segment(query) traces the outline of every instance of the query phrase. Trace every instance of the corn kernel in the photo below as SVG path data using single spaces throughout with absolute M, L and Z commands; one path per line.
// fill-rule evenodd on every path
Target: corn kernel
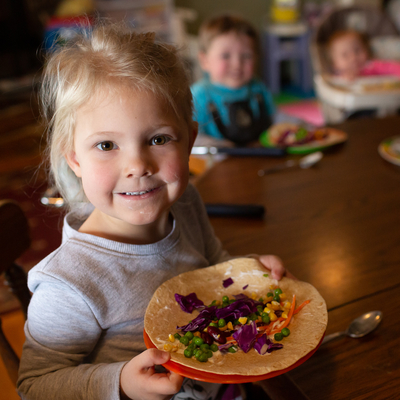
M 283 316 L 281 317 L 287 319 L 288 318 L 288 314 L 285 312 L 283 312 L 281 316 Z
M 174 335 L 170 334 L 169 333 L 168 339 L 170 342 L 174 342 L 175 340 L 175 339 Z
M 277 320 L 278 318 L 274 312 L 272 310 L 269 314 L 270 320 L 272 322 Z
M 201 337 L 201 333 L 197 331 L 193 333 L 194 336 Z
M 284 308 L 289 309 L 290 309 L 291 305 L 292 304 L 288 301 L 287 300 L 284 304 Z
M 232 322 L 229 321 L 227 324 L 227 328 L 230 330 L 233 330 L 234 329 L 233 326 Z
M 273 312 L 273 310 L 269 308 L 266 307 L 264 310 L 264 312 L 266 312 L 268 314 L 272 312 Z
M 274 285 L 270 285 L 270 290 L 272 290 L 276 289 L 276 286 Z
M 247 320 L 247 317 L 240 317 L 238 320 L 242 325 L 246 324 Z
M 272 301 L 273 299 L 273 298 L 271 295 L 270 297 L 266 297 L 265 302 L 267 302 L 267 303 Z
M 258 297 L 256 293 L 254 291 L 251 295 L 251 298 L 254 300 L 256 300 L 257 296 Z
M 219 327 L 217 328 L 221 331 L 224 331 L 229 327 L 226 325 L 222 327 Z
M 272 301 L 271 306 L 272 309 L 275 310 L 279 310 L 280 308 L 280 303 L 276 302 L 277 301 Z
M 171 351 L 172 349 L 172 345 L 168 343 L 166 343 L 165 345 L 164 343 L 164 347 L 163 345 L 165 351 Z
M 281 302 L 282 300 L 286 300 L 287 297 L 285 293 L 282 293 L 280 294 L 279 295 Z
M 269 303 L 266 305 L 266 309 L 267 308 L 271 310 L 273 309 L 273 307 L 271 303 Z

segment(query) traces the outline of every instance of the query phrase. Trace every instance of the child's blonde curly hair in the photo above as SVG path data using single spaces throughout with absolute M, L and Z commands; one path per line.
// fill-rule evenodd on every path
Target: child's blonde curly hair
M 59 48 L 50 55 L 45 66 L 40 93 L 40 98 L 43 116 L 48 127 L 47 131 L 48 137 L 47 145 L 50 177 L 68 206 L 87 201 L 81 181 L 69 167 L 64 156 L 73 149 L 76 111 L 96 95 L 109 94 L 129 88 L 137 92 L 150 92 L 167 102 L 178 118 L 185 120 L 189 128 L 192 123 L 192 98 L 187 73 L 175 47 L 155 41 L 155 33 L 135 33 L 125 25 L 98 21 L 90 32 L 81 34 L 74 40 Z

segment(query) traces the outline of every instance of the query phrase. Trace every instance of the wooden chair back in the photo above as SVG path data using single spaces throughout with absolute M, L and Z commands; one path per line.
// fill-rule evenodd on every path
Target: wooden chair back
M 26 216 L 20 206 L 15 202 L 11 200 L 0 200 L 0 273 L 4 275 L 6 282 L 21 304 L 21 308 L 25 316 L 27 315 L 27 310 L 31 295 L 27 286 L 27 276 L 23 269 L 14 262 L 29 248 L 31 242 L 28 223 Z M 18 357 L 10 345 L 1 328 L 1 318 L 0 320 L 0 354 L 11 380 L 16 383 L 18 374 L 19 361 Z

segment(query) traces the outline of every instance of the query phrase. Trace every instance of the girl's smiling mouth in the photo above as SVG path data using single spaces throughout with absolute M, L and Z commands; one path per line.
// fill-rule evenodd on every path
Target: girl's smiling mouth
M 159 190 L 161 188 L 157 187 L 155 188 L 154 188 L 143 190 L 128 192 L 122 192 L 118 193 L 119 195 L 131 197 L 144 196 L 155 192 Z

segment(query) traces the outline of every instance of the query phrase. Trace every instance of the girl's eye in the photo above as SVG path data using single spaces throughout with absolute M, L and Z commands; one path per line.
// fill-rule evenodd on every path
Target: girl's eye
M 110 151 L 116 148 L 116 146 L 113 142 L 109 141 L 104 141 L 102 142 L 98 143 L 96 147 L 101 150 L 104 151 Z
M 154 145 L 163 145 L 170 141 L 170 139 L 168 137 L 164 136 L 157 136 L 151 139 L 151 144 Z

